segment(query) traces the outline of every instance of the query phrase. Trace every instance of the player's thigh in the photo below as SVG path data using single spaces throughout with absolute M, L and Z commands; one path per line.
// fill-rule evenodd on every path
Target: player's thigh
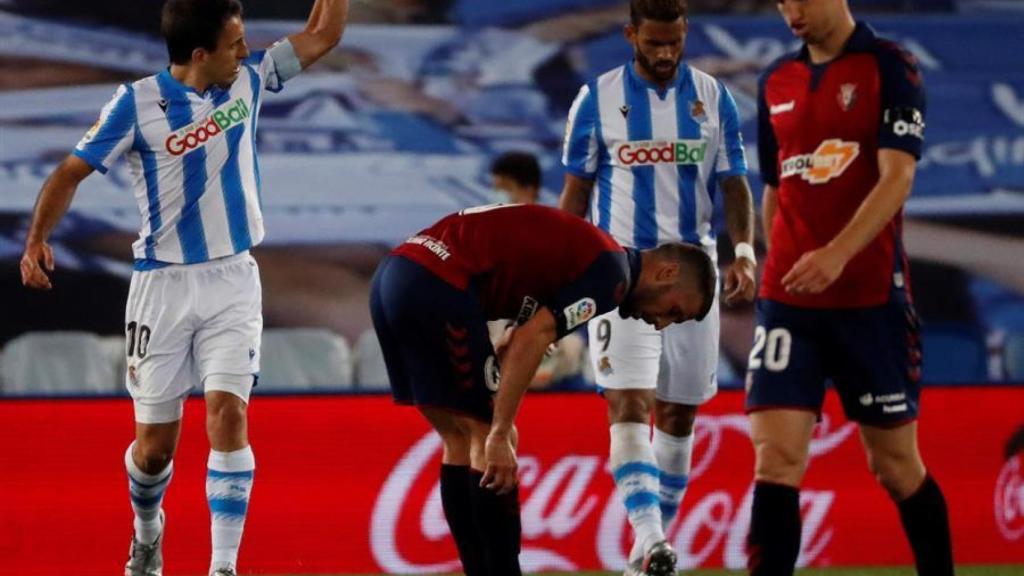
M 657 396 L 660 401 L 695 406 L 702 404 L 714 396 L 717 391 L 717 370 L 719 355 L 720 319 L 717 297 L 707 316 L 701 322 L 691 321 L 672 325 L 662 330 L 663 347 L 658 380 Z
M 236 395 L 247 404 L 254 381 L 252 375 L 259 373 L 262 326 L 262 291 L 258 267 L 251 255 L 246 253 L 226 258 L 220 261 L 191 266 L 189 271 L 202 296 L 197 303 L 197 327 L 193 342 L 193 354 L 200 381 L 207 385 L 207 391 L 218 390 Z M 236 377 L 217 380 L 218 385 L 211 388 L 210 376 L 215 374 Z
M 782 408 L 808 411 L 816 415 L 820 413 L 825 394 L 824 349 L 821 330 L 821 311 L 794 307 L 762 298 L 757 304 L 757 318 L 746 378 L 746 409 L 748 413 Z
M 499 384 L 499 368 L 481 307 L 472 288 L 463 290 L 446 283 L 421 266 L 403 258 L 393 258 L 382 280 L 379 303 L 384 312 L 385 332 L 394 337 L 390 366 L 401 366 L 408 388 L 401 391 L 393 384 L 396 400 L 405 403 L 446 408 L 488 423 L 493 418 L 492 398 Z
M 656 388 L 662 348 L 662 338 L 659 332 L 641 320 L 620 317 L 617 309 L 593 318 L 588 324 L 589 351 L 596 383 L 600 388 L 608 390 L 652 390 Z
M 834 334 L 832 349 L 834 356 L 828 367 L 848 418 L 859 423 L 882 427 L 892 427 L 917 419 L 920 390 L 920 364 L 921 356 L 918 323 L 914 308 L 897 293 L 888 304 L 872 308 L 837 312 L 837 318 L 832 327 Z
M 395 257 L 387 256 L 379 265 L 371 282 L 370 297 L 369 295 L 371 319 L 384 358 L 389 384 L 396 402 L 404 404 L 412 404 L 412 389 L 405 357 L 398 338 L 401 326 L 393 326 L 391 316 L 385 303 L 386 299 L 393 297 L 388 293 L 395 281 L 390 270 Z M 400 294 L 395 297 L 400 301 L 404 299 L 404 295 Z
M 193 320 L 191 312 L 195 295 L 181 266 L 133 273 L 125 312 L 126 362 L 126 387 L 135 403 L 136 421 L 147 424 L 172 422 L 181 419 L 183 399 L 198 382 L 195 375 L 191 346 L 194 330 Z

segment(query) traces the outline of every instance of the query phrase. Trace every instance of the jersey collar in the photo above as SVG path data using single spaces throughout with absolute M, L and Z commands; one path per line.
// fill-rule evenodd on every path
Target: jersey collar
M 633 58 L 626 66 L 626 73 L 629 81 L 656 91 L 659 97 L 663 99 L 666 95 L 669 89 L 675 88 L 678 93 L 685 84 L 690 81 L 691 75 L 690 68 L 681 59 L 678 69 L 675 81 L 663 90 L 657 83 L 649 81 L 636 72 L 635 68 L 636 62 Z

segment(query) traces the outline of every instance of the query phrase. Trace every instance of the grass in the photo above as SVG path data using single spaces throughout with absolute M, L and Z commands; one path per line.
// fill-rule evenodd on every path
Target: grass
M 911 567 L 885 568 L 855 568 L 805 569 L 797 571 L 797 576 L 915 576 L 916 572 Z M 1019 576 L 1024 575 L 1024 564 L 1015 566 L 989 566 L 957 567 L 958 576 Z M 698 570 L 681 572 L 684 576 L 739 576 L 746 573 L 741 571 L 715 570 Z M 556 573 L 552 572 L 540 573 L 544 576 L 619 576 L 622 572 L 595 572 Z M 334 575 L 338 576 L 372 576 L 370 575 Z M 302 575 L 281 575 L 285 576 L 304 576 Z

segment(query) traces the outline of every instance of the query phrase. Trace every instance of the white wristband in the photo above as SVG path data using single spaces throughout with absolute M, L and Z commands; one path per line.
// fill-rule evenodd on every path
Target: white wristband
M 746 258 L 756 265 L 756 258 L 754 249 L 749 243 L 741 242 L 734 246 L 735 259 Z

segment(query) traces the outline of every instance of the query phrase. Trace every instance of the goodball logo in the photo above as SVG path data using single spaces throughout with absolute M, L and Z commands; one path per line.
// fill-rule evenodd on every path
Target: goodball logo
M 171 134 L 165 142 L 166 149 L 171 155 L 178 156 L 203 145 L 210 139 L 224 132 L 249 118 L 250 111 L 243 98 L 239 98 L 234 101 L 221 106 L 205 119 L 191 124 Z

